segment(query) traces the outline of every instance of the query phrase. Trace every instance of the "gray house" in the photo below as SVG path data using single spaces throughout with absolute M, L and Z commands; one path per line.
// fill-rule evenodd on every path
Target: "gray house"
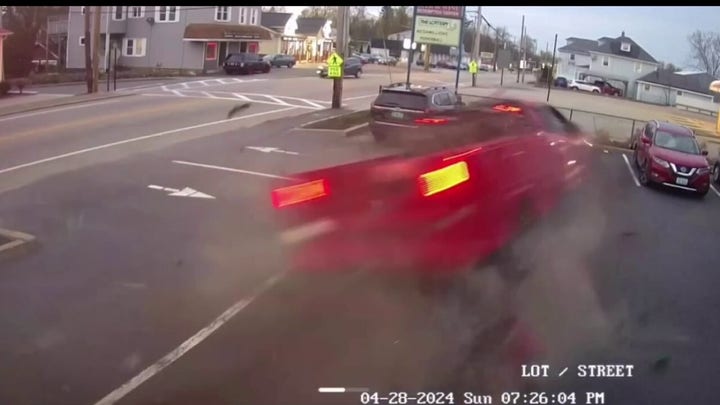
M 261 6 L 102 6 L 99 52 L 110 59 L 115 52 L 105 52 L 106 34 L 110 39 L 110 50 L 117 50 L 118 64 L 124 67 L 182 69 L 201 71 L 217 71 L 228 52 L 274 53 L 278 51 L 277 33 L 261 25 Z M 85 6 L 74 6 L 69 9 L 67 52 L 66 59 L 68 68 L 85 69 L 84 46 L 89 43 L 84 36 L 84 20 Z M 90 13 L 96 8 L 90 7 Z
M 642 77 L 638 81 L 636 100 L 644 102 L 663 105 L 674 106 L 678 108 L 707 112 L 715 115 L 720 105 L 713 102 L 718 96 L 709 90 L 710 84 L 717 79 L 705 72 L 673 72 L 666 70 L 658 70 Z
M 645 75 L 658 69 L 659 63 L 638 44 L 622 32 L 621 36 L 615 38 L 605 37 L 595 40 L 571 37 L 566 39 L 567 44 L 557 49 L 559 57 L 557 75 L 572 79 L 582 79 L 587 77 L 600 78 L 616 83 L 623 90 L 626 97 L 633 97 L 636 93 L 637 80 Z

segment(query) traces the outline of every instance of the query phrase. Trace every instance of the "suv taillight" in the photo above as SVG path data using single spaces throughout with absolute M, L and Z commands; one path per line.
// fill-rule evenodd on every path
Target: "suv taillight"
M 446 124 L 448 123 L 448 119 L 444 118 L 435 118 L 429 117 L 427 118 L 419 118 L 414 121 L 416 124 L 425 125 L 441 125 Z

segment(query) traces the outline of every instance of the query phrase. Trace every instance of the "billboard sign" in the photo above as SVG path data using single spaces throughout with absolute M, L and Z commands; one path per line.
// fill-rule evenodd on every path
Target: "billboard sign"
M 432 17 L 430 16 L 416 15 L 414 36 L 415 42 L 425 44 L 434 44 L 438 45 L 455 46 L 459 45 L 461 30 L 461 21 L 454 18 Z
M 456 19 L 462 19 L 463 11 L 463 6 L 417 6 L 416 11 L 416 16 L 423 16 L 436 17 Z

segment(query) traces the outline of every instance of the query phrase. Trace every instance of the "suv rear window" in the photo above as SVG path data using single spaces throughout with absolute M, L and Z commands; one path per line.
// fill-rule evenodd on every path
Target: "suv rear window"
M 421 93 L 411 92 L 389 91 L 385 90 L 379 95 L 375 101 L 375 104 L 379 106 L 390 107 L 397 107 L 412 110 L 417 110 L 424 111 L 427 106 L 427 96 Z
M 226 61 L 250 61 L 259 60 L 259 58 L 256 54 L 246 53 L 237 53 L 235 54 L 231 54 L 227 57 Z

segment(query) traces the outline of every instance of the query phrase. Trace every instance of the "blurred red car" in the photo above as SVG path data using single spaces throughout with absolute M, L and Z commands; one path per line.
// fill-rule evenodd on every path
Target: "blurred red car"
M 426 139 L 408 143 L 405 156 L 393 156 L 306 172 L 293 176 L 297 181 L 272 190 L 272 199 L 281 228 L 281 239 L 289 248 L 291 264 L 295 270 L 384 269 L 450 273 L 467 269 L 505 245 L 531 218 L 543 215 L 552 209 L 566 189 L 577 184 L 582 178 L 589 149 L 580 131 L 551 106 L 511 100 L 486 100 L 473 103 L 462 111 L 454 110 L 452 119 L 440 114 L 434 120 L 424 119 L 419 125 L 433 126 L 439 138 L 445 137 L 434 150 Z M 464 131 L 452 131 L 457 125 Z
M 632 144 L 634 161 L 639 170 L 639 180 L 643 185 L 660 184 L 669 187 L 692 191 L 702 197 L 709 192 L 711 167 L 706 156 L 708 152 L 701 149 L 691 129 L 675 124 L 653 120 L 634 134 Z

